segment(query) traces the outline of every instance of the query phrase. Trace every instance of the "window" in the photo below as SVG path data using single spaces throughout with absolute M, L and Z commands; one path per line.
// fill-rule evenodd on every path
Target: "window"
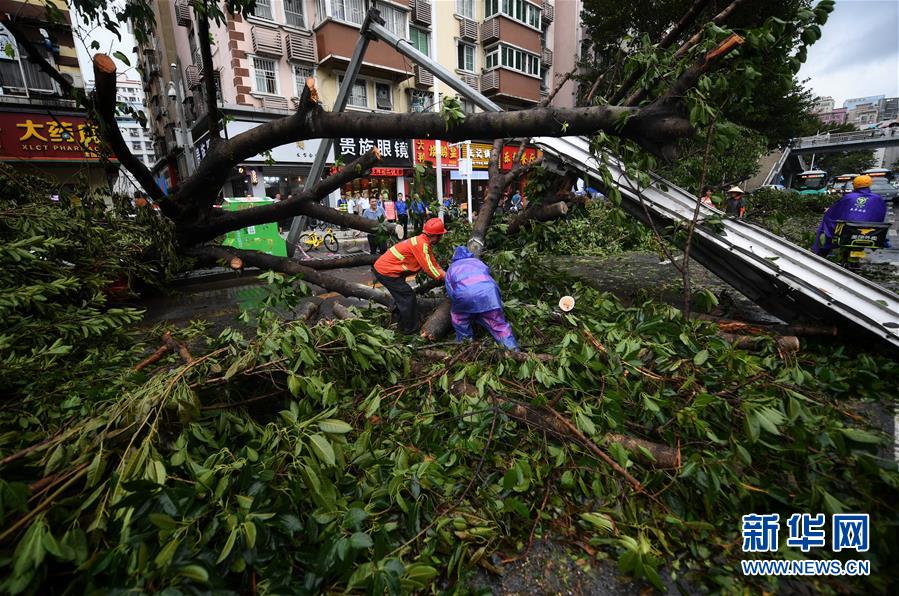
M 406 21 L 407 13 L 403 10 L 381 3 L 378 6 L 381 16 L 385 21 L 385 28 L 397 36 L 401 38 L 407 37 L 407 32 Z
M 142 146 L 140 142 L 139 141 L 136 141 L 132 142 L 132 147 L 134 150 L 138 150 L 138 151 L 142 149 Z
M 292 66 L 294 75 L 296 96 L 301 98 L 305 87 L 305 82 L 307 78 L 314 77 L 314 68 L 309 66 L 295 64 Z
M 375 82 L 375 89 L 376 107 L 380 110 L 393 110 L 392 94 L 392 90 L 389 84 Z
M 305 24 L 303 10 L 303 0 L 285 0 L 284 7 L 286 22 L 289 25 L 300 28 L 304 28 Z
M 540 76 L 541 72 L 541 62 L 540 57 L 503 44 L 499 44 L 493 48 L 488 49 L 485 59 L 485 68 L 488 69 L 496 68 L 500 66 L 504 67 L 534 76 Z
M 252 62 L 255 75 L 256 92 L 268 94 L 278 94 L 277 69 L 277 63 L 273 60 L 256 57 L 253 57 Z
M 457 47 L 458 55 L 457 66 L 459 70 L 474 72 L 475 68 L 475 46 L 459 41 Z
M 424 54 L 429 56 L 430 44 L 430 36 L 429 32 L 414 27 L 410 27 L 410 39 L 411 45 Z
M 464 113 L 469 114 L 475 113 L 476 107 L 473 101 L 463 97 L 459 96 L 457 98 L 459 101 L 461 106 Z
M 356 24 L 361 25 L 364 19 L 365 13 L 363 0 L 325 0 L 328 4 L 329 10 L 326 14 L 336 19 Z
M 368 108 L 369 106 L 367 90 L 367 80 L 357 77 L 354 81 L 348 98 L 347 105 L 353 107 Z M 342 86 L 344 78 L 343 76 L 338 76 L 338 85 Z
M 410 92 L 410 112 L 422 112 L 429 111 L 433 97 L 430 92 L 417 89 L 412 89 Z
M 151 151 L 153 148 L 152 143 L 148 141 L 147 140 L 144 144 L 146 150 Z
M 541 20 L 542 8 L 530 3 L 525 0 L 486 0 L 485 5 L 485 17 L 488 18 L 497 14 L 502 14 L 537 29 L 541 29 Z M 464 0 L 457 0 L 457 7 L 459 2 Z
M 257 0 L 253 13 L 253 15 L 260 18 L 269 20 L 273 20 L 273 15 L 272 11 L 271 0 Z
M 474 19 L 474 0 L 456 0 L 456 14 L 470 19 Z

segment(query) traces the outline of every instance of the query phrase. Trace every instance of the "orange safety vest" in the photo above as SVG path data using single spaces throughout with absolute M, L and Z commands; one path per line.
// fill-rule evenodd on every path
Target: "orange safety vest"
M 445 278 L 445 273 L 433 258 L 429 240 L 425 233 L 400 242 L 390 248 L 382 256 L 378 258 L 374 265 L 375 270 L 382 275 L 390 277 L 400 277 L 423 270 L 430 277 L 437 280 Z

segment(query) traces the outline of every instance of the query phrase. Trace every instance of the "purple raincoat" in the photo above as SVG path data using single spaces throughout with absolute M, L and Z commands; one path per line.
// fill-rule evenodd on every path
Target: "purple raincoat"
M 873 222 L 882 223 L 886 216 L 886 206 L 883 198 L 872 192 L 867 188 L 863 188 L 844 195 L 827 210 L 817 231 L 811 251 L 824 257 L 833 247 L 832 240 L 837 221 L 860 222 Z
M 445 283 L 447 294 L 452 299 L 452 312 L 472 314 L 481 313 L 502 308 L 502 303 L 498 286 L 491 276 L 489 267 L 477 258 L 464 246 L 458 246 L 446 274 Z

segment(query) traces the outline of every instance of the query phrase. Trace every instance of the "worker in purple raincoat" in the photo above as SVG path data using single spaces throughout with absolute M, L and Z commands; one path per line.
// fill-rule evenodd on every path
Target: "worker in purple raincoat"
M 862 175 L 854 178 L 853 185 L 854 192 L 846 193 L 831 206 L 826 212 L 819 227 L 811 251 L 821 256 L 826 256 L 833 247 L 832 240 L 837 221 L 882 223 L 886 216 L 886 205 L 881 196 L 871 192 L 870 187 L 872 183 L 871 177 L 867 175 Z
M 504 315 L 498 286 L 490 274 L 490 267 L 474 256 L 465 246 L 458 246 L 446 274 L 445 283 L 447 293 L 452 302 L 451 319 L 458 342 L 473 339 L 472 323 L 477 322 L 487 329 L 498 343 L 510 350 L 517 351 L 518 347 L 511 328 Z

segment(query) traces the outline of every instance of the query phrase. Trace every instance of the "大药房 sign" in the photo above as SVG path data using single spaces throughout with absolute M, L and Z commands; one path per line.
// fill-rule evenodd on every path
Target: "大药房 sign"
M 82 117 L 72 116 L 53 116 L 46 114 L 18 113 L 0 113 L 0 159 L 32 160 L 39 161 L 78 161 L 99 159 L 98 149 L 100 144 L 95 126 Z

